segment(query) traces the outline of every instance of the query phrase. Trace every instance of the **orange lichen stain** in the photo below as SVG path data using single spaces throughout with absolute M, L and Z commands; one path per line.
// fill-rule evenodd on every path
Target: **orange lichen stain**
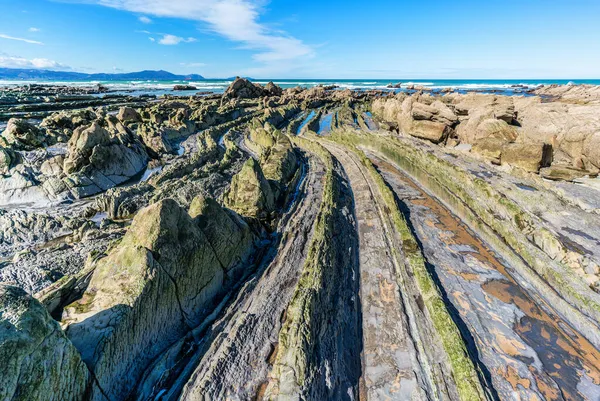
M 475 281 L 480 277 L 478 274 L 472 273 L 462 272 L 457 273 L 463 278 L 468 281 Z
M 518 284 L 506 268 L 486 245 L 472 234 L 469 229 L 444 206 L 430 196 L 409 177 L 390 163 L 374 157 L 373 161 L 380 169 L 396 176 L 404 183 L 419 193 L 420 198 L 406 200 L 412 204 L 428 208 L 438 219 L 433 225 L 444 233 L 441 237 L 446 244 L 469 245 L 474 250 L 460 253 L 470 255 L 486 266 L 491 267 L 506 277 L 506 280 L 492 280 L 482 284 L 482 289 L 491 296 L 505 303 L 514 305 L 526 315 L 515 323 L 514 330 L 528 346 L 535 350 L 545 370 L 541 374 L 534 369 L 537 387 L 546 400 L 555 400 L 562 399 L 566 401 L 586 399 L 576 388 L 584 373 L 597 385 L 600 385 L 600 351 L 553 312 L 553 308 L 542 299 L 533 300 Z M 517 345 L 497 334 L 498 343 L 508 353 L 518 353 L 524 344 Z M 431 227 L 431 223 L 427 221 L 427 225 Z
M 277 357 L 279 345 L 279 343 L 275 343 L 271 352 L 267 359 L 267 362 L 271 365 L 273 365 L 275 362 Z
M 465 297 L 464 293 L 457 291 L 455 291 L 451 293 L 457 303 L 461 306 L 461 309 L 466 310 L 471 310 L 471 306 L 469 302 L 465 299 Z
M 499 330 L 494 328 L 490 332 L 495 338 L 498 346 L 504 353 L 513 357 L 521 355 L 522 351 L 526 350 L 526 346 L 522 343 L 515 339 L 508 338 Z
M 533 366 L 529 366 L 529 369 L 533 376 L 538 390 L 546 401 L 559 400 L 561 399 L 560 394 L 560 389 L 556 385 L 550 378 L 540 374 Z
M 500 280 L 492 280 L 485 283 L 482 288 L 491 295 L 508 304 L 513 304 L 526 314 L 516 323 L 514 329 L 531 347 L 535 349 L 542 362 L 546 375 L 552 377 L 554 382 L 560 387 L 560 392 L 565 400 L 580 400 L 585 397 L 577 390 L 577 384 L 585 372 L 595 384 L 600 384 L 600 352 L 586 339 L 572 329 L 566 330 L 559 323 L 559 318 L 550 314 L 534 303 L 530 296 L 512 282 Z M 542 385 L 548 386 L 545 380 Z M 561 399 L 555 397 L 546 399 Z
M 513 389 L 513 390 L 517 390 L 517 386 L 521 386 L 526 389 L 529 389 L 531 385 L 531 381 L 527 378 L 523 378 L 519 375 L 518 371 L 514 366 L 508 365 L 505 371 L 502 367 L 498 367 L 497 373 L 503 377 L 509 382 Z
M 379 281 L 379 291 L 381 298 L 384 303 L 390 303 L 394 302 L 394 298 L 395 287 L 394 283 L 390 282 L 386 280 L 383 280 Z
M 262 401 L 264 398 L 265 393 L 268 386 L 268 381 L 265 381 L 258 386 L 257 392 L 254 398 L 254 401 Z

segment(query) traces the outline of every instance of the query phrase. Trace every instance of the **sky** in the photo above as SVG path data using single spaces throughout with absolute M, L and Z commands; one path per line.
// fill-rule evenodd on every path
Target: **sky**
M 331 0 L 28 0 L 0 0 L 2 19 L 0 26 L 0 67 L 35 68 L 89 72 L 125 72 L 161 69 L 180 74 L 197 73 L 209 78 L 220 78 L 238 75 L 265 78 L 480 79 L 600 79 L 600 0 L 430 0 L 426 1 L 384 0 L 377 1 Z

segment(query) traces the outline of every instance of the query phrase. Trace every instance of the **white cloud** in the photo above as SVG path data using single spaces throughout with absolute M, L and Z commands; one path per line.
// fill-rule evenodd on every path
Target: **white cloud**
M 179 64 L 182 66 L 189 67 L 203 67 L 207 65 L 204 63 L 199 62 L 195 62 L 187 63 L 183 62 Z
M 181 18 L 208 23 L 213 31 L 233 41 L 240 42 L 247 48 L 259 51 L 254 55 L 255 60 L 266 63 L 271 63 L 276 61 L 296 59 L 313 55 L 313 49 L 300 40 L 278 32 L 274 32 L 259 22 L 260 9 L 259 4 L 265 0 L 92 0 L 97 4 L 118 9 L 161 17 L 168 17 Z M 82 2 L 91 0 L 77 0 Z
M 43 45 L 43 43 L 38 41 L 26 39 L 24 38 L 13 37 L 8 35 L 2 34 L 0 34 L 0 38 L 11 40 L 20 41 L 32 44 Z
M 151 37 L 147 38 L 152 42 L 155 42 L 155 38 Z
M 141 16 L 137 19 L 139 19 L 139 21 L 145 24 L 149 24 L 152 23 L 152 20 L 149 18 L 145 16 Z
M 191 37 L 187 38 L 184 38 L 177 36 L 169 34 L 164 34 L 162 38 L 159 41 L 160 44 L 165 45 L 176 45 L 182 42 L 187 43 L 191 43 L 196 41 L 196 39 Z
M 31 27 L 27 30 L 29 30 L 29 32 L 39 32 L 40 30 L 40 29 L 35 27 Z
M 60 70 L 71 70 L 70 67 L 52 60 L 47 59 L 43 58 L 38 58 L 28 59 L 20 57 L 7 56 L 0 54 L 0 66 L 7 68 L 45 69 Z

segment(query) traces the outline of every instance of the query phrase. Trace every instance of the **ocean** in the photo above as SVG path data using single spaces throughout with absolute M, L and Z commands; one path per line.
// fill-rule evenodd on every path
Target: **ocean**
M 342 89 L 364 90 L 375 89 L 386 89 L 389 84 L 403 83 L 400 90 L 404 90 L 411 85 L 421 85 L 435 91 L 447 88 L 453 88 L 460 91 L 476 90 L 481 91 L 497 91 L 509 94 L 518 88 L 520 93 L 523 89 L 532 89 L 540 85 L 559 84 L 589 84 L 600 85 L 600 79 L 576 80 L 543 80 L 539 79 L 487 80 L 469 80 L 459 79 L 447 80 L 425 79 L 417 80 L 411 79 L 293 79 L 273 79 L 272 81 L 283 88 L 287 88 L 299 86 L 306 87 L 311 87 L 319 85 L 334 85 Z M 189 84 L 197 88 L 197 92 L 205 92 L 222 93 L 232 81 L 228 80 L 208 79 L 200 81 L 69 81 L 24 81 L 20 80 L 8 81 L 0 80 L 0 92 L 2 87 L 29 84 L 47 84 L 77 86 L 87 86 L 100 84 L 117 93 L 122 92 L 134 95 L 149 94 L 159 95 L 173 93 L 173 85 Z M 264 85 L 271 80 L 257 79 L 253 81 Z M 186 94 L 191 92 L 176 92 L 180 94 Z

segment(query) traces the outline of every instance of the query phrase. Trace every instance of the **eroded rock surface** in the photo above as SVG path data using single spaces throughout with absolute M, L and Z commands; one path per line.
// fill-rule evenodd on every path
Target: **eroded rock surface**
M 0 399 L 17 401 L 66 400 L 73 401 L 85 399 L 90 382 L 90 375 L 77 350 L 62 331 L 58 323 L 51 318 L 45 307 L 18 287 L 0 284 Z
M 22 288 L 0 283 L 0 354 L 8 361 L 0 377 L 0 398 L 24 400 L 358 400 L 596 400 L 600 395 L 600 222 L 597 87 L 577 86 L 517 90 L 519 97 L 392 84 L 391 91 L 352 90 L 326 86 L 281 88 L 272 83 L 263 86 L 238 77 L 223 95 L 187 92 L 158 99 L 109 94 L 103 88 L 69 89 L 32 86 L 0 94 L 3 119 L 13 118 L 0 139 L 0 280 Z

